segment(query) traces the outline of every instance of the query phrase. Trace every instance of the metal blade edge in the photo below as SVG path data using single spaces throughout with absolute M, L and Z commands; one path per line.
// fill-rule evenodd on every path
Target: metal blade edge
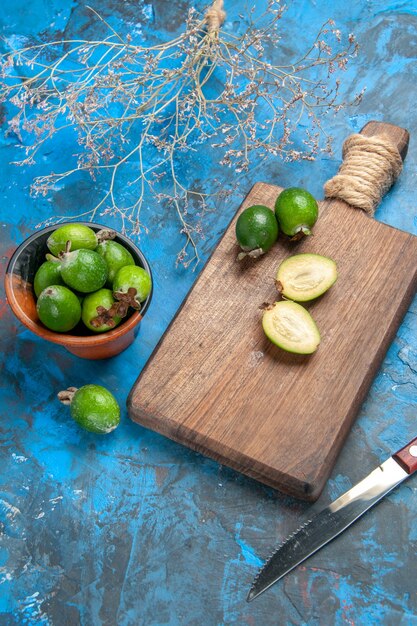
M 251 601 L 266 590 L 286 574 L 342 532 L 385 495 L 409 476 L 392 457 L 379 466 L 366 477 L 313 517 L 303 524 L 282 543 L 267 560 L 256 576 L 246 600 Z

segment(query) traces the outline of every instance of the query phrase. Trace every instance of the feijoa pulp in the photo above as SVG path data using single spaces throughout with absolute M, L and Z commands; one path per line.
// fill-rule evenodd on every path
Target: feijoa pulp
M 277 271 L 276 280 L 277 288 L 284 297 L 297 302 L 309 301 L 322 295 L 334 284 L 338 276 L 336 263 L 330 258 L 316 254 L 310 253 L 304 253 L 296 255 L 290 256 L 281 263 Z
M 275 303 L 265 308 L 262 320 L 263 330 L 270 341 L 279 347 L 286 351 L 299 354 L 311 354 L 316 350 L 320 342 L 320 333 L 313 319 L 307 310 L 296 302 L 283 300 Z

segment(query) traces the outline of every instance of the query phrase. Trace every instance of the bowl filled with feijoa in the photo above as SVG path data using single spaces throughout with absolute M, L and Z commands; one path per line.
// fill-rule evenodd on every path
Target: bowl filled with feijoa
M 19 321 L 37 335 L 51 342 L 65 346 L 69 351 L 83 358 L 94 359 L 108 358 L 119 353 L 132 343 L 138 332 L 140 322 L 149 307 L 152 295 L 152 274 L 148 261 L 140 250 L 130 239 L 118 232 L 98 224 L 81 222 L 67 222 L 37 231 L 24 241 L 16 250 L 10 260 L 6 271 L 5 284 L 7 298 L 12 310 Z

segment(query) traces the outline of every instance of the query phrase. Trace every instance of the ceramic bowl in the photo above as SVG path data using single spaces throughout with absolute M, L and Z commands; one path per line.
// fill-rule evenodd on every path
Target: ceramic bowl
M 45 255 L 48 251 L 46 243 L 49 235 L 59 227 L 55 225 L 36 232 L 24 241 L 16 250 L 10 260 L 6 271 L 5 286 L 7 299 L 13 312 L 20 322 L 37 335 L 48 341 L 64 346 L 70 352 L 80 357 L 88 359 L 100 359 L 112 357 L 127 348 L 134 341 L 139 329 L 139 323 L 149 307 L 152 295 L 152 291 L 142 305 L 140 312 L 134 311 L 117 327 L 104 333 L 93 334 L 80 323 L 69 333 L 60 333 L 49 330 L 42 324 L 37 315 L 35 295 L 33 289 L 34 274 L 45 259 Z M 117 233 L 115 240 L 127 248 L 135 259 L 135 263 L 143 268 L 152 276 L 150 267 L 143 253 L 124 235 Z M 103 225 L 81 222 L 97 231 L 105 227 Z

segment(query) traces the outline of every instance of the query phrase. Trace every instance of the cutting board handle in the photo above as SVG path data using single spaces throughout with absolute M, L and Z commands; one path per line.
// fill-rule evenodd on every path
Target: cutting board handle
M 390 139 L 392 143 L 397 149 L 401 157 L 402 161 L 404 161 L 408 151 L 409 141 L 409 132 L 405 129 L 401 127 L 388 123 L 376 121 L 370 121 L 364 126 L 360 132 L 360 134 L 369 137 L 376 137 L 384 136 Z
M 337 174 L 324 185 L 326 198 L 342 200 L 354 208 L 361 209 L 370 215 L 373 214 L 383 196 L 395 182 L 401 171 L 403 162 L 407 153 L 409 141 L 409 134 L 407 130 L 386 122 L 371 121 L 364 126 L 359 134 L 354 134 L 348 137 L 343 146 L 343 161 Z

